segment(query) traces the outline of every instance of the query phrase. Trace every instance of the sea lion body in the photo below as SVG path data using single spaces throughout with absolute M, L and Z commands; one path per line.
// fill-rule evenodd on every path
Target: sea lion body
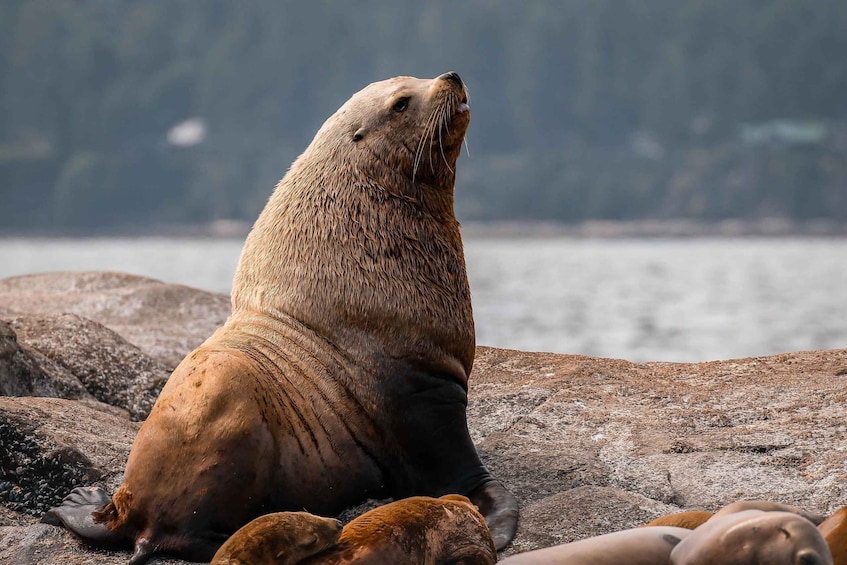
M 692 530 L 701 525 L 711 518 L 714 514 L 711 512 L 699 510 L 690 510 L 667 515 L 660 516 L 641 527 L 670 526 L 684 528 Z
M 658 517 L 644 526 L 672 526 L 695 529 L 713 517 L 726 515 L 747 510 L 776 511 L 795 513 L 818 525 L 824 520 L 821 515 L 794 506 L 767 500 L 744 500 L 731 503 L 721 508 L 714 513 L 701 510 L 690 510 Z
M 304 560 L 302 565 L 380 565 L 392 563 L 413 563 L 417 565 L 461 564 L 468 565 L 493 565 L 497 560 L 497 553 L 484 518 L 467 498 L 454 495 L 448 495 L 440 498 L 411 497 L 376 508 L 358 517 L 345 526 L 337 545 L 322 553 Z
M 818 529 L 823 536 L 832 555 L 834 565 L 847 565 L 847 506 L 841 508 L 819 524 Z
M 222 545 L 213 558 L 210 565 L 295 565 L 310 556 L 336 544 L 343 528 L 338 520 L 316 516 L 305 512 L 279 512 L 265 515 L 255 519 L 239 529 Z
M 719 516 L 715 516 L 694 530 L 673 549 L 668 565 L 832 565 L 832 558 L 823 537 L 812 522 L 794 513 L 773 511 L 746 510 Z
M 503 565 L 666 565 L 671 552 L 678 543 L 692 532 L 688 529 L 666 526 L 654 526 L 637 528 L 610 533 L 560 545 L 513 555 L 501 561 Z
M 472 310 L 459 227 L 452 210 L 455 165 L 469 120 L 466 87 L 454 72 L 429 80 L 400 77 L 367 86 L 330 117 L 278 185 L 246 241 L 234 280 L 231 318 L 176 368 L 134 442 L 121 487 L 103 509 L 96 495 L 84 504 L 63 504 L 48 515 L 88 540 L 134 543 L 133 563 L 144 563 L 154 552 L 169 552 L 188 559 L 208 560 L 231 533 L 261 513 L 298 509 L 329 516 L 364 499 L 457 493 L 468 495 L 486 517 L 498 548 L 511 541 L 517 526 L 517 501 L 483 466 L 468 433 L 466 420 L 467 386 L 475 352 Z

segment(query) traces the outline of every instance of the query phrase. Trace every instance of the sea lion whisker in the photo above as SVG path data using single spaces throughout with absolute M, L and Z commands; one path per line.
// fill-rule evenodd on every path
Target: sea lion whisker
M 443 142 L 441 133 L 441 129 L 439 129 L 438 137 L 440 152 L 441 155 L 446 167 L 447 167 L 451 174 L 455 173 L 454 172 L 448 161 L 444 152 Z
M 424 144 L 424 140 L 428 137 L 429 125 L 434 119 L 436 111 L 434 109 L 424 126 L 418 146 L 414 163 L 413 168 L 412 182 L 414 182 L 417 171 L 422 157 Z

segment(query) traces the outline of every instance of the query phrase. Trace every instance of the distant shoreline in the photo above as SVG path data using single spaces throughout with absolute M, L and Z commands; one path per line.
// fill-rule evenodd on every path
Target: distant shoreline
M 710 222 L 681 219 L 617 221 L 609 220 L 592 220 L 570 224 L 547 221 L 510 221 L 490 222 L 470 221 L 462 222 L 462 233 L 465 237 L 482 238 L 550 238 L 567 237 L 593 239 L 652 238 L 716 238 L 761 237 L 773 238 L 790 237 L 847 237 L 847 223 L 828 220 L 797 221 L 778 218 L 747 220 L 728 219 Z M 245 238 L 253 223 L 236 220 L 219 220 L 202 224 L 169 224 L 121 229 L 58 229 L 6 230 L 0 227 L 0 239 L 24 238 L 131 238 L 154 237 L 191 238 Z

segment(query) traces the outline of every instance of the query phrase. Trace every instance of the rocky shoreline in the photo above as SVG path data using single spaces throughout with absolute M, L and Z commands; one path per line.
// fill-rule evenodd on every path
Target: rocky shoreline
M 520 498 L 522 515 L 518 534 L 507 555 L 640 525 L 661 514 L 692 508 L 715 509 L 740 498 L 766 498 L 792 504 L 826 515 L 847 503 L 847 425 L 842 412 L 847 396 L 847 350 L 788 353 L 769 357 L 692 364 L 644 363 L 570 355 L 525 352 L 479 347 L 470 386 L 469 428 L 486 465 Z M 129 553 L 88 549 L 63 529 L 38 523 L 38 516 L 75 485 L 98 483 L 111 492 L 118 486 L 133 438 L 167 376 L 184 355 L 204 340 L 229 314 L 229 297 L 121 273 L 47 273 L 0 280 L 0 564 L 123 564 Z

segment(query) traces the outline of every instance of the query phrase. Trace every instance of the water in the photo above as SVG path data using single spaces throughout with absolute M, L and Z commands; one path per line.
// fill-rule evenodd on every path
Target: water
M 537 239 L 469 238 L 465 243 L 479 344 L 526 350 L 577 353 L 634 360 L 699 361 L 763 355 L 797 350 L 847 348 L 847 239 L 736 239 L 632 240 L 567 238 Z M 243 241 L 239 239 L 139 239 L 0 239 L 0 277 L 53 270 L 111 270 L 133 273 L 219 292 L 228 292 Z

